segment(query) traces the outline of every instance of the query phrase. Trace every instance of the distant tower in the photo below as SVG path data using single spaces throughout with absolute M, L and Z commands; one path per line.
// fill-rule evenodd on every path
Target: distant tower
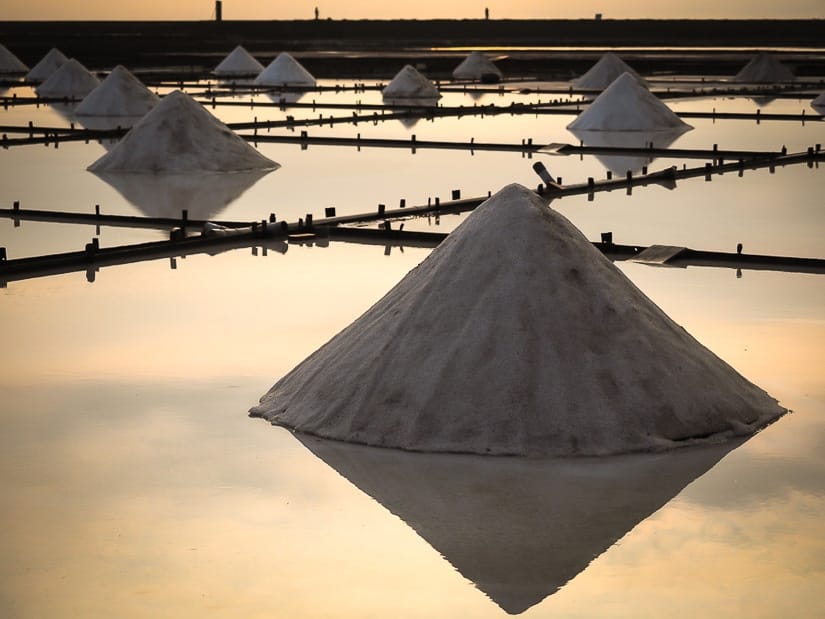
M 222 0 L 216 0 L 215 5 L 215 19 L 218 23 L 222 21 Z
M 489 8 L 485 8 L 485 20 L 489 20 Z
M 315 18 L 315 20 L 319 20 L 319 8 L 316 6 L 314 10 Z

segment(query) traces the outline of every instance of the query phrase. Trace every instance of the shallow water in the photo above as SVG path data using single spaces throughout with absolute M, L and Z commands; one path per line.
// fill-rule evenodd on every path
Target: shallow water
M 0 331 L 7 351 L 0 362 L 0 543 L 0 615 L 11 617 L 286 616 L 291 617 L 504 616 L 505 609 L 534 617 L 773 616 L 818 617 L 824 613 L 825 511 L 825 289 L 821 275 L 711 268 L 655 268 L 627 262 L 619 265 L 631 280 L 702 343 L 793 411 L 739 447 L 704 459 L 640 457 L 609 466 L 510 461 L 495 467 L 467 456 L 407 456 L 302 443 L 285 430 L 247 417 L 246 411 L 280 377 L 381 297 L 430 250 L 331 243 L 327 247 L 290 245 L 285 253 L 247 249 L 207 255 L 102 268 L 91 285 L 82 272 L 12 283 L 0 291 Z M 617 243 L 660 243 L 729 251 L 742 241 L 746 252 L 823 257 L 822 170 L 804 165 L 680 182 L 673 192 L 656 186 L 553 202 L 591 239 L 610 229 Z M 517 153 L 369 149 L 260 144 L 260 150 L 283 166 L 256 182 L 217 215 L 226 219 L 260 219 L 272 212 L 290 220 L 334 206 L 343 214 L 448 196 L 457 187 L 465 197 L 492 192 L 509 182 L 537 185 L 529 160 Z M 0 203 L 22 200 L 23 207 L 140 214 L 139 205 L 84 169 L 105 151 L 96 143 L 0 150 Z M 440 139 L 572 142 L 562 115 L 421 120 L 412 129 L 395 122 L 310 130 L 310 134 Z M 686 148 L 801 148 L 825 141 L 825 124 L 697 120 L 673 145 Z M 79 249 L 96 233 L 93 227 L 0 220 L 0 238 L 10 257 Z M 570 183 L 606 174 L 598 159 L 541 155 L 549 168 Z M 0 111 L 0 125 L 58 122 L 50 108 Z M 101 228 L 101 246 L 164 238 L 164 232 Z M 407 221 L 408 228 L 450 231 L 462 216 Z M 249 120 L 250 109 L 215 108 L 228 121 Z M 709 99 L 690 101 L 691 110 L 723 105 Z M 576 486 L 605 494 L 595 501 Z M 651 169 L 684 163 L 659 159 Z M 610 495 L 613 480 L 630 489 Z

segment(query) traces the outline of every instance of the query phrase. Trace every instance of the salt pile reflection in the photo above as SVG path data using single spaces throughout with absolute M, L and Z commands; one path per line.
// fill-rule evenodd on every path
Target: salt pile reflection
M 136 207 L 147 217 L 174 218 L 180 217 L 185 208 L 189 219 L 209 219 L 214 218 L 271 170 L 252 170 L 243 172 L 225 173 L 205 172 L 201 173 L 157 174 L 118 172 L 101 172 L 94 175 L 113 187 L 129 202 Z
M 607 458 L 537 459 L 446 454 L 426 454 L 357 445 L 294 433 L 312 453 L 407 524 L 488 597 L 509 614 L 520 614 L 560 589 L 623 536 L 677 495 L 683 488 L 712 468 L 730 451 L 742 444 L 741 440 L 657 454 L 635 454 Z
M 679 128 L 650 131 L 607 131 L 568 129 L 583 145 L 591 147 L 602 147 L 635 149 L 652 147 L 659 149 L 669 148 L 688 128 Z M 620 154 L 595 154 L 595 158 L 608 170 L 619 175 L 625 175 L 628 171 L 636 174 L 656 159 L 652 157 L 626 155 Z

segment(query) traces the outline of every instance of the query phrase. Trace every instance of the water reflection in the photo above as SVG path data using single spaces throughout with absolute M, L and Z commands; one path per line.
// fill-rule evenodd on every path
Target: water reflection
M 187 209 L 189 219 L 209 219 L 214 218 L 271 170 L 251 170 L 253 171 L 219 173 L 211 172 L 176 174 L 165 174 L 114 172 L 93 173 L 99 178 L 113 187 L 129 202 L 136 207 L 147 217 L 180 217 L 183 209 Z
M 557 591 L 601 554 L 681 491 L 689 483 L 705 473 L 742 441 L 656 454 L 640 454 L 602 458 L 562 459 L 535 459 L 416 453 L 343 443 L 295 433 L 296 437 L 315 455 L 410 526 L 461 573 L 507 613 L 520 614 Z
M 651 144 L 656 148 L 668 148 L 684 133 L 690 129 L 686 127 L 675 128 L 655 131 L 596 131 L 590 130 L 568 129 L 572 134 L 586 146 L 618 148 L 648 148 Z M 653 162 L 656 158 L 635 155 L 609 154 L 596 154 L 596 159 L 608 170 L 619 175 L 624 175 L 629 171 L 635 174 Z

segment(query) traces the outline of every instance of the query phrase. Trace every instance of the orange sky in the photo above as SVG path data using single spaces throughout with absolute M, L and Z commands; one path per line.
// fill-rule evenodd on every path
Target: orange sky
M 656 2 L 645 0 L 580 0 L 574 3 L 543 0 L 455 0 L 448 3 L 424 0 L 414 6 L 404 3 L 388 3 L 383 0 L 300 0 L 290 3 L 263 3 L 256 0 L 223 0 L 224 19 L 284 19 L 311 18 L 317 5 L 322 17 L 357 19 L 362 18 L 481 18 L 487 6 L 492 18 L 585 18 L 600 12 L 607 18 L 660 18 L 677 17 L 700 18 L 825 18 L 825 3 L 821 0 L 788 0 L 784 2 L 766 2 L 762 0 L 695 0 L 689 3 L 667 0 Z M 214 0 L 146 0 L 139 2 L 112 2 L 101 0 L 81 0 L 70 2 L 51 0 L 5 0 L 0 7 L 0 20 L 41 19 L 45 20 L 130 19 L 160 20 L 167 19 L 197 20 L 213 18 Z

